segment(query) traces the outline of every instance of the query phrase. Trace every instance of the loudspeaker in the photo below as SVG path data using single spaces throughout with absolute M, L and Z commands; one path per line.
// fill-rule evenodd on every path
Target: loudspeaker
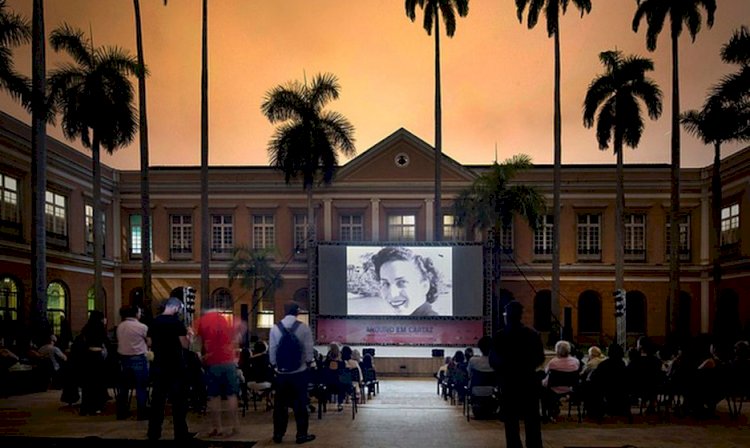
M 568 341 L 572 341 L 573 337 L 572 326 L 572 307 L 565 307 L 564 309 L 563 322 L 563 326 L 561 334 L 561 339 Z
M 375 348 L 364 348 L 362 352 L 362 355 L 368 355 L 368 354 L 373 357 L 375 356 Z
M 432 349 L 432 357 L 443 357 L 445 356 L 444 351 L 444 349 Z

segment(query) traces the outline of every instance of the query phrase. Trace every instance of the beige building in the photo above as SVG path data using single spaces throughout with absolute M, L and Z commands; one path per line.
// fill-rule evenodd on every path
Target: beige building
M 210 167 L 209 186 L 211 234 L 210 288 L 213 302 L 238 318 L 252 308 L 251 293 L 226 278 L 233 246 L 273 249 L 275 266 L 282 270 L 283 285 L 273 300 L 264 299 L 251 319 L 252 326 L 266 328 L 280 317 L 284 300 L 301 300 L 315 317 L 315 300 L 308 299 L 307 255 L 304 249 L 307 224 L 306 197 L 300 184 L 285 185 L 283 174 L 266 166 Z M 430 241 L 432 236 L 434 149 L 406 129 L 400 129 L 340 168 L 332 185 L 315 189 L 316 233 L 318 241 Z M 722 160 L 723 205 L 721 254 L 714 253 L 711 214 L 711 167 L 682 169 L 680 236 L 681 275 L 680 328 L 693 334 L 712 332 L 717 306 L 738 317 L 743 326 L 750 320 L 750 147 Z M 573 336 L 582 341 L 611 340 L 615 331 L 613 296 L 614 279 L 615 165 L 564 165 L 562 172 L 561 287 L 559 321 L 569 323 Z M 60 317 L 66 316 L 74 332 L 80 330 L 93 303 L 91 158 L 50 137 L 47 200 L 49 310 L 59 332 Z M 663 338 L 667 329 L 669 166 L 665 164 L 626 164 L 626 274 L 628 333 Z M 5 318 L 28 323 L 31 290 L 30 261 L 31 220 L 30 127 L 4 114 L 0 116 L 0 312 Z M 163 298 L 191 287 L 200 292 L 200 206 L 199 167 L 152 167 L 150 171 L 153 244 L 153 283 L 155 298 Z M 141 301 L 140 193 L 139 172 L 103 167 L 105 220 L 104 281 L 108 316 L 113 323 L 120 305 Z M 492 322 L 499 322 L 498 300 L 516 299 L 526 304 L 526 319 L 542 331 L 550 331 L 552 219 L 550 215 L 535 233 L 519 217 L 501 236 L 504 254 L 501 279 L 504 297 L 494 300 Z M 465 239 L 464 232 L 451 226 L 450 201 L 489 166 L 466 166 L 444 156 L 442 171 L 446 238 Z M 546 196 L 552 209 L 552 166 L 540 165 L 519 175 L 516 182 L 534 186 Z M 713 298 L 711 266 L 716 256 L 721 258 L 723 274 L 721 299 Z M 481 240 L 482 235 L 470 235 L 472 240 Z

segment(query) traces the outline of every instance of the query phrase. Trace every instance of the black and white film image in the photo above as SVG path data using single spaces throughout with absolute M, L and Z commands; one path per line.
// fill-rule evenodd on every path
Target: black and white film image
M 452 271 L 452 247 L 364 246 L 349 246 L 346 253 L 347 277 L 347 314 L 376 316 L 389 315 L 412 316 L 453 316 Z

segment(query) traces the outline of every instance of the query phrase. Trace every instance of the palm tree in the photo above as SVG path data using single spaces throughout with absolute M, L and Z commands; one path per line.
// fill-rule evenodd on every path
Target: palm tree
M 613 139 L 613 147 L 617 160 L 615 227 L 615 290 L 624 289 L 624 212 L 625 208 L 623 158 L 623 144 L 634 148 L 638 147 L 644 128 L 644 122 L 639 101 L 645 105 L 649 116 L 653 120 L 658 119 L 662 111 L 662 93 L 654 81 L 646 76 L 646 72 L 653 70 L 654 66 L 652 60 L 635 56 L 623 57 L 620 51 L 606 51 L 599 54 L 600 60 L 605 68 L 605 73 L 596 77 L 590 84 L 584 101 L 583 122 L 588 129 L 597 123 L 596 136 L 600 149 L 607 149 Z M 617 319 L 617 344 L 625 344 L 624 317 Z
M 83 145 L 92 150 L 93 168 L 94 255 L 96 308 L 106 311 L 102 287 L 102 262 L 103 252 L 100 147 L 102 146 L 110 153 L 132 141 L 137 129 L 136 115 L 133 103 L 134 95 L 132 83 L 127 76 L 139 76 L 141 69 L 136 60 L 124 50 L 116 47 L 94 47 L 92 41 L 79 29 L 64 24 L 51 32 L 50 43 L 55 52 L 65 51 L 75 62 L 62 65 L 50 74 L 50 96 L 60 110 L 62 115 L 62 130 L 68 139 L 80 138 Z
M 553 180 L 553 214 L 554 218 L 553 229 L 552 274 L 552 311 L 556 318 L 559 314 L 560 268 L 561 188 L 561 154 L 562 150 L 561 123 L 561 95 L 560 80 L 561 76 L 560 57 L 560 9 L 564 15 L 571 1 L 581 13 L 581 17 L 591 11 L 591 0 L 520 0 L 516 0 L 518 20 L 522 22 L 524 12 L 528 5 L 527 24 L 529 29 L 534 28 L 542 11 L 545 13 L 548 37 L 554 37 L 554 157 Z
M 241 246 L 233 249 L 232 256 L 228 272 L 228 278 L 230 287 L 235 281 L 239 280 L 242 287 L 249 291 L 252 295 L 248 331 L 252 332 L 252 323 L 255 318 L 255 310 L 259 302 L 266 298 L 273 298 L 276 290 L 281 287 L 282 281 L 279 270 L 275 269 L 269 262 L 270 251 L 266 249 L 254 249 Z
M 478 230 L 490 230 L 494 235 L 492 276 L 493 282 L 492 291 L 495 298 L 500 298 L 500 260 L 502 249 L 499 239 L 501 229 L 510 225 L 515 214 L 520 214 L 534 229 L 545 208 L 544 198 L 535 188 L 524 185 L 511 185 L 512 180 L 518 172 L 532 168 L 531 159 L 526 155 L 517 155 L 499 164 L 495 162 L 487 172 L 483 173 L 466 189 L 460 192 L 453 205 L 453 213 L 456 217 L 457 224 L 470 232 Z
M 25 106 L 30 107 L 30 88 L 28 78 L 16 72 L 14 66 L 12 55 L 12 48 L 28 43 L 32 38 L 32 31 L 31 26 L 26 18 L 7 9 L 6 0 L 0 0 L 0 88 L 16 99 L 21 101 Z
M 284 172 L 286 184 L 290 183 L 291 179 L 301 175 L 304 189 L 307 194 L 307 209 L 308 242 L 315 238 L 312 198 L 314 185 L 320 176 L 325 184 L 331 184 L 338 162 L 338 153 L 348 156 L 353 155 L 355 150 L 352 124 L 340 113 L 322 110 L 328 102 L 339 97 L 340 86 L 336 77 L 331 74 L 317 74 L 310 84 L 294 81 L 274 88 L 267 92 L 260 109 L 271 123 L 280 123 L 268 145 L 272 166 Z
M 150 206 L 149 163 L 148 129 L 146 91 L 146 75 L 144 57 L 140 8 L 140 0 L 133 0 L 136 30 L 137 59 L 139 66 L 143 69 L 138 79 L 140 160 L 141 215 L 142 278 L 144 295 L 143 299 L 147 310 L 153 313 L 152 271 L 151 264 Z M 165 7 L 168 0 L 164 0 Z
M 209 223 L 208 190 L 209 141 L 208 128 L 208 39 L 208 0 L 203 0 L 202 5 L 202 60 L 201 83 L 201 167 L 200 174 L 201 196 L 201 302 L 204 306 L 208 303 L 210 274 Z
M 747 27 L 741 27 L 722 48 L 722 59 L 728 63 L 735 63 L 741 66 L 739 71 L 729 75 L 716 85 L 700 110 L 690 110 L 682 114 L 681 122 L 687 132 L 699 138 L 706 144 L 714 146 L 714 159 L 712 177 L 712 216 L 714 233 L 713 284 L 715 298 L 719 298 L 721 278 L 721 211 L 723 203 L 722 197 L 721 166 L 721 147 L 724 142 L 750 140 L 750 50 L 750 36 Z
M 32 240 L 31 244 L 32 264 L 31 274 L 32 278 L 32 300 L 33 304 L 32 327 L 39 331 L 48 330 L 47 310 L 46 273 L 46 235 L 45 218 L 47 154 L 46 141 L 46 125 L 49 111 L 47 106 L 46 85 L 45 29 L 44 25 L 43 0 L 34 0 L 32 14 L 32 76 L 31 99 L 32 129 L 31 141 L 32 149 L 31 189 L 32 211 Z
M 645 18 L 647 25 L 646 34 L 648 51 L 655 51 L 657 38 L 669 16 L 672 53 L 672 106 L 671 141 L 670 248 L 670 263 L 669 326 L 672 331 L 676 331 L 679 293 L 680 288 L 679 238 L 680 190 L 680 131 L 679 124 L 680 112 L 679 89 L 679 53 L 678 40 L 685 24 L 693 42 L 702 25 L 700 7 L 706 10 L 706 22 L 709 28 L 713 26 L 716 0 L 636 0 L 638 6 L 632 24 L 633 30 L 637 32 L 641 21 Z
M 453 37 L 456 29 L 456 12 L 461 17 L 466 17 L 468 13 L 468 0 L 405 0 L 406 15 L 414 22 L 416 18 L 416 6 L 422 8 L 424 12 L 423 26 L 429 36 L 432 32 L 433 24 L 435 29 L 435 154 L 434 222 L 435 241 L 442 241 L 442 233 L 441 174 L 442 150 L 442 119 L 441 96 L 440 55 L 440 38 L 439 21 L 441 14 L 445 24 L 447 37 Z

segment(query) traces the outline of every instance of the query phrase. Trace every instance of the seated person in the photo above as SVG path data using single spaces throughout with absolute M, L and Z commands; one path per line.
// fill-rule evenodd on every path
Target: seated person
M 448 366 L 448 379 L 453 389 L 458 397 L 459 403 L 463 403 L 465 395 L 465 388 L 468 384 L 468 366 L 465 360 L 464 352 L 459 350 L 454 354 L 452 363 Z
M 478 346 L 482 356 L 472 356 L 469 360 L 467 369 L 469 381 L 469 393 L 471 397 L 471 407 L 475 418 L 488 418 L 492 416 L 497 409 L 497 404 L 493 397 L 497 384 L 497 376 L 489 361 L 489 356 L 493 343 L 491 336 L 483 336 L 478 342 Z
M 245 380 L 249 389 L 257 394 L 264 390 L 267 390 L 271 388 L 273 377 L 273 371 L 270 365 L 269 356 L 266 344 L 262 341 L 256 341 L 253 347 L 252 354 L 248 361 L 248 365 L 245 372 Z
M 658 389 L 663 383 L 662 361 L 655 354 L 654 346 L 648 337 L 643 336 L 638 339 L 636 347 L 637 353 L 631 358 L 627 368 L 631 393 L 637 397 L 649 401 L 649 411 L 653 407 Z
M 550 371 L 567 372 L 578 372 L 580 369 L 580 361 L 575 357 L 571 355 L 571 346 L 569 342 L 561 340 L 555 344 L 555 348 L 556 356 L 550 360 L 545 369 L 546 376 L 542 381 L 542 385 L 544 389 L 542 404 L 544 416 L 549 419 L 554 418 L 559 412 L 559 403 L 558 396 L 566 394 L 572 391 L 572 387 L 560 385 L 548 387 L 549 375 Z
M 340 384 L 339 378 L 344 368 L 344 362 L 341 358 L 341 351 L 338 344 L 334 342 L 329 345 L 329 351 L 323 362 L 321 373 L 320 372 L 322 381 L 325 386 L 328 393 L 337 395 L 337 410 L 343 411 L 343 402 L 345 397 L 346 391 Z
M 361 393 L 360 391 L 363 384 L 363 374 L 359 364 L 360 363 L 353 359 L 353 350 L 348 346 L 344 346 L 341 351 L 341 358 L 344 363 L 344 368 L 349 369 L 356 370 L 359 378 L 357 384 L 353 384 L 355 393 L 358 400 L 361 400 Z
M 59 373 L 63 363 L 67 362 L 67 357 L 55 344 L 57 339 L 54 334 L 50 334 L 45 344 L 38 349 L 39 353 L 45 359 L 49 360 L 49 364 L 52 368 L 51 375 L 52 384 L 57 388 L 60 384 L 60 378 Z
M 590 388 L 587 388 L 588 394 L 583 398 L 590 416 L 600 417 L 605 414 L 630 416 L 630 409 L 629 396 L 627 386 L 628 374 L 624 359 L 624 351 L 620 345 L 614 343 L 609 346 L 608 353 L 608 358 L 601 362 L 597 368 L 593 371 L 589 379 Z
M 606 357 L 603 354 L 600 348 L 596 346 L 591 346 L 588 351 L 588 359 L 585 364 L 581 373 L 581 377 L 583 381 L 588 380 L 591 374 Z

